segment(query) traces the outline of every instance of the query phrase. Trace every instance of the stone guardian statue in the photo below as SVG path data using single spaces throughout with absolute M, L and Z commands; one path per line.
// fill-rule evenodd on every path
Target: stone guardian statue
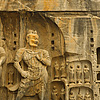
M 38 42 L 39 37 L 37 33 L 37 31 L 29 30 L 26 37 L 26 47 L 24 48 L 20 48 L 17 52 L 15 58 L 14 67 L 15 65 L 15 67 L 21 75 L 22 77 L 19 88 L 18 87 L 18 91 L 17 95 L 16 100 L 21 100 L 21 99 L 25 94 L 30 87 L 32 86 L 34 87 L 33 91 L 35 92 L 36 95 L 37 93 L 40 100 L 44 100 L 45 93 L 46 89 L 46 86 L 48 78 L 48 74 L 46 68 L 47 66 L 51 66 L 51 61 L 49 56 L 48 51 L 41 49 L 37 49 L 37 48 L 39 41 Z M 20 64 L 20 62 L 23 60 L 25 62 L 28 68 L 28 69 L 26 72 Z M 38 92 L 37 86 L 37 84 L 40 89 Z

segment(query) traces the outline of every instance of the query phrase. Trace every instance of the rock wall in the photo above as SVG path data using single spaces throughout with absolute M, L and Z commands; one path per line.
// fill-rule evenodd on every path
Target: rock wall
M 0 100 L 100 100 L 100 38 L 100 11 L 99 13 L 100 7 L 100 0 L 0 0 Z

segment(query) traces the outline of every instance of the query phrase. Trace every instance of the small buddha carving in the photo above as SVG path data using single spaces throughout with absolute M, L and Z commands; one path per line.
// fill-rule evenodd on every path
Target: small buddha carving
M 82 84 L 82 70 L 80 66 L 78 65 L 76 69 L 76 76 L 77 82 L 78 84 Z
M 84 99 L 80 91 L 80 88 L 77 96 L 77 100 L 84 100 Z
M 65 100 L 65 89 L 63 88 L 61 89 L 60 98 L 61 100 Z
M 84 68 L 84 81 L 86 84 L 90 84 L 90 73 L 89 66 L 85 65 Z
M 55 79 L 59 79 L 59 66 L 57 62 L 55 62 L 54 69 L 55 74 L 54 77 Z
M 75 67 L 71 66 L 69 68 L 69 82 L 70 84 L 74 84 L 75 82 L 75 75 L 74 68 Z
M 61 78 L 66 78 L 66 74 L 65 65 L 63 62 L 61 65 L 60 72 L 61 70 Z
M 72 90 L 71 91 L 69 96 L 69 100 L 75 100 L 74 94 Z
M 85 95 L 84 100 L 92 100 L 91 97 L 90 93 L 87 89 L 87 91 Z
M 10 69 L 8 75 L 8 82 L 11 86 L 13 84 L 14 80 L 14 73 L 13 69 Z
M 52 100 L 58 100 L 58 91 L 56 86 L 54 86 L 52 92 L 52 98 L 51 96 Z

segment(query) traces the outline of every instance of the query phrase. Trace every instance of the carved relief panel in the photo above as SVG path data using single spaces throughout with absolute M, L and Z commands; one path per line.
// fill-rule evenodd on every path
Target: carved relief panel
M 19 11 L 21 12 L 9 12 L 9 14 L 4 12 L 1 13 L 0 18 L 0 28 L 1 46 L 0 51 L 1 49 L 0 56 L 2 58 L 3 55 L 3 59 L 1 59 L 1 66 L 2 66 L 0 72 L 1 76 L 2 84 L 0 85 L 1 91 L 0 95 L 4 94 L 4 99 L 7 100 L 94 100 L 94 94 L 97 95 L 93 90 L 94 89 L 93 82 L 94 82 L 93 77 L 93 67 L 90 61 L 86 60 L 78 60 L 74 61 L 75 57 L 79 57 L 73 53 L 74 54 L 71 54 L 67 55 L 67 51 L 65 54 L 64 47 L 65 47 L 64 42 L 64 38 L 62 33 L 59 27 L 54 23 L 54 19 L 51 19 L 43 13 L 39 12 L 39 13 L 28 12 L 24 11 Z M 97 72 L 97 81 L 99 82 L 99 78 L 100 74 L 98 70 Z M 67 60 L 68 55 L 70 59 L 70 55 L 71 56 L 73 61 Z
M 57 80 L 55 81 L 60 80 L 66 79 L 67 74 L 66 71 L 65 58 L 62 56 L 58 56 L 60 57 L 56 57 L 52 59 L 52 63 L 51 68 L 52 66 L 51 72 L 52 76 L 52 80 Z
M 4 47 L 5 52 L 3 54 L 7 53 L 6 54 L 5 61 L 2 73 L 3 81 L 3 86 L 7 88 L 5 94 L 5 100 L 43 100 L 47 100 L 51 94 L 49 96 L 50 87 L 52 82 L 51 79 L 51 67 L 45 67 L 47 66 L 51 66 L 51 59 L 56 56 L 60 56 L 64 54 L 64 42 L 62 34 L 60 30 L 54 23 L 54 22 L 44 16 L 40 14 L 25 13 L 24 11 L 16 14 L 9 12 L 9 14 L 5 13 L 1 13 L 0 18 L 1 16 L 1 20 L 0 35 L 3 39 L 5 44 Z M 66 78 L 65 65 L 65 61 L 63 62 L 60 65 L 60 78 Z M 62 91 L 61 92 L 57 98 L 64 100 L 65 100 L 65 87 L 63 82 L 62 81 L 63 85 L 58 92 Z M 55 94 L 55 92 L 56 88 L 54 87 L 53 93 Z M 55 68 L 56 74 L 57 74 L 57 69 L 56 71 L 57 66 Z M 55 76 L 55 78 L 58 78 L 58 75 L 56 75 Z M 36 51 L 35 47 L 37 47 Z
M 68 64 L 67 70 L 68 76 L 67 77 L 69 81 L 69 85 L 73 85 L 72 86 L 77 84 L 78 85 L 85 85 L 89 86 L 92 85 L 93 80 L 92 71 L 92 66 L 90 62 L 88 61 L 82 61 L 78 62 L 79 61 L 75 62 L 72 62 Z
M 51 84 L 51 89 L 50 94 L 51 92 L 50 96 L 50 100 L 65 100 L 66 92 L 65 83 L 61 81 L 53 81 Z
M 83 87 L 79 87 L 77 88 L 71 88 L 69 92 L 69 100 L 94 100 L 93 97 L 93 91 L 91 89 Z
M 81 61 L 77 61 L 68 63 L 67 72 L 68 86 L 69 96 L 68 100 L 94 100 L 93 97 L 93 89 L 92 91 L 93 83 L 92 64 L 91 65 L 90 61 L 86 61 L 85 60 Z

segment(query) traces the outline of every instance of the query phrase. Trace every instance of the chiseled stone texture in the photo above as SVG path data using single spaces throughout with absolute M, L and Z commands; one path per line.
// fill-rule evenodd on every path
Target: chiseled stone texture
M 100 0 L 0 0 L 0 46 L 1 46 L 0 50 L 4 49 L 5 54 L 1 52 L 0 59 L 3 63 L 1 63 L 0 69 L 1 73 L 0 78 L 3 81 L 0 84 L 0 100 L 3 98 L 5 100 L 15 100 L 16 96 L 18 92 L 19 84 L 22 77 L 20 75 L 16 69 L 18 66 L 14 67 L 16 52 L 21 48 L 24 48 L 27 42 L 26 40 L 27 30 L 31 29 L 32 30 L 36 30 L 39 36 L 39 49 L 47 50 L 50 56 L 51 66 L 47 67 L 48 77 L 47 84 L 47 88 L 45 96 L 45 100 L 100 100 L 100 11 L 99 13 L 100 7 Z M 22 91 L 26 92 L 26 93 L 21 100 L 39 100 L 38 95 L 33 96 L 34 92 L 41 90 L 42 92 L 41 78 L 36 86 L 36 91 L 33 91 L 34 86 L 27 91 L 21 90 Z M 25 71 L 27 71 L 27 66 L 25 62 L 22 62 L 26 59 L 19 61 L 19 63 Z M 24 55 L 28 59 L 30 63 L 33 56 L 30 56 Z M 34 54 L 33 49 L 31 51 L 27 51 L 29 55 Z M 41 55 L 39 55 L 41 59 L 38 60 L 44 64 L 43 60 Z M 33 36 L 31 41 L 36 43 Z M 5 60 L 2 59 L 2 54 L 5 58 Z M 22 83 L 28 83 L 23 81 Z M 23 75 L 27 72 L 22 73 Z M 23 49 L 19 51 L 22 52 Z M 18 52 L 18 57 L 20 54 Z M 45 53 L 42 55 L 46 55 Z M 23 56 L 22 53 L 21 57 Z M 39 87 L 38 85 L 39 82 Z
M 98 0 L 8 0 L 10 1 L 6 0 L 0 0 L 0 10 L 16 11 L 23 9 L 25 9 L 29 11 L 34 11 L 32 10 L 39 11 L 67 11 L 65 10 L 70 11 L 87 11 L 96 10 L 100 10 L 100 1 Z

